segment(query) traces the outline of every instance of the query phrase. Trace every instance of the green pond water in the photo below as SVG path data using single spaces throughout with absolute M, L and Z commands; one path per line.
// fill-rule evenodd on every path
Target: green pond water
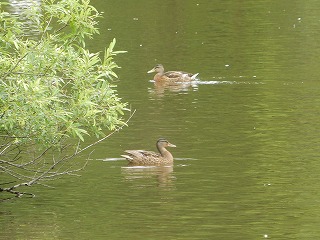
M 24 198 L 0 203 L 0 239 L 204 239 L 243 240 L 254 239 L 317 239 L 320 235 L 320 161 L 319 157 L 320 113 L 320 28 L 319 1 L 307 1 L 287 0 L 280 1 L 162 0 L 109 0 L 105 1 L 93 0 L 92 4 L 105 15 L 100 24 L 100 34 L 87 44 L 92 51 L 101 51 L 115 37 L 117 41 L 116 49 L 129 51 L 116 57 L 116 62 L 123 68 L 116 70 L 119 77 L 117 84 L 118 93 L 136 112 L 126 128 L 95 147 L 88 164 L 79 177 L 68 176 L 57 180 L 51 184 L 54 189 L 37 186 L 31 189 L 36 198 Z M 143 149 L 156 151 L 155 143 L 158 137 L 165 137 L 178 147 L 170 149 L 175 159 L 174 167 L 127 167 L 126 161 L 120 157 L 125 149 Z M 146 73 L 157 63 L 162 63 L 166 70 L 181 70 L 195 73 L 199 72 L 200 81 L 192 85 L 170 88 L 157 87 L 151 80 L 154 75 Z M 85 161 L 91 152 L 87 152 L 74 161 Z M 10 8 L 18 8 L 13 1 Z

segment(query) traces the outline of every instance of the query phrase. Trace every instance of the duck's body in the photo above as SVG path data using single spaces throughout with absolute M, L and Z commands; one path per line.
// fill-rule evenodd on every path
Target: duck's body
M 147 72 L 148 73 L 156 72 L 156 76 L 155 74 L 154 79 L 156 81 L 160 81 L 179 82 L 188 82 L 196 80 L 198 73 L 194 74 L 181 71 L 172 71 L 164 72 L 164 68 L 162 64 L 157 64 L 154 68 Z
M 168 147 L 177 147 L 166 140 L 162 138 L 161 138 L 157 141 L 156 145 L 159 152 L 160 153 L 152 152 L 154 151 L 136 150 L 126 150 L 125 153 L 127 154 L 121 156 L 127 159 L 131 165 L 172 165 L 173 163 L 173 157 L 171 153 L 165 148 Z

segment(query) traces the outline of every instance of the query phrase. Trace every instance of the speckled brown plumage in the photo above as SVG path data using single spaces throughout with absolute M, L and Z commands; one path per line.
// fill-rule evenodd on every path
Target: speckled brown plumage
M 131 165 L 172 165 L 173 163 L 173 157 L 171 153 L 165 148 L 168 147 L 177 147 L 166 140 L 167 139 L 159 138 L 156 144 L 159 153 L 153 152 L 154 151 L 136 150 L 126 150 L 125 153 L 127 154 L 121 155 L 121 156 L 127 159 Z
M 157 64 L 154 68 L 147 72 L 148 73 L 156 72 L 156 76 L 155 74 L 154 79 L 156 81 L 162 81 L 181 82 L 188 82 L 196 80 L 198 73 L 194 74 L 181 71 L 172 71 L 164 72 L 164 68 L 162 64 Z

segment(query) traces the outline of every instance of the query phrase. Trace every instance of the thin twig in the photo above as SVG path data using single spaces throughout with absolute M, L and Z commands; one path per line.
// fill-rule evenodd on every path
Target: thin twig
M 47 32 L 47 28 L 48 29 L 53 17 L 52 15 L 49 20 L 47 25 L 46 26 L 40 39 L 42 42 L 45 33 Z
M 78 154 L 95 145 L 103 141 L 111 136 L 115 133 L 119 131 L 124 127 L 125 127 L 130 120 L 132 118 L 136 111 L 136 108 L 129 117 L 125 123 L 125 124 L 117 128 L 106 136 L 93 143 L 78 151 L 77 154 Z

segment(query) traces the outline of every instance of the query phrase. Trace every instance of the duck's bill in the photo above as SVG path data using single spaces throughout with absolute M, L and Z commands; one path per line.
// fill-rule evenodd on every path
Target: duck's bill
M 171 147 L 176 147 L 176 145 L 169 143 L 168 142 L 168 146 Z
M 146 73 L 151 73 L 155 72 L 155 71 L 154 67 L 153 69 L 150 70 Z

